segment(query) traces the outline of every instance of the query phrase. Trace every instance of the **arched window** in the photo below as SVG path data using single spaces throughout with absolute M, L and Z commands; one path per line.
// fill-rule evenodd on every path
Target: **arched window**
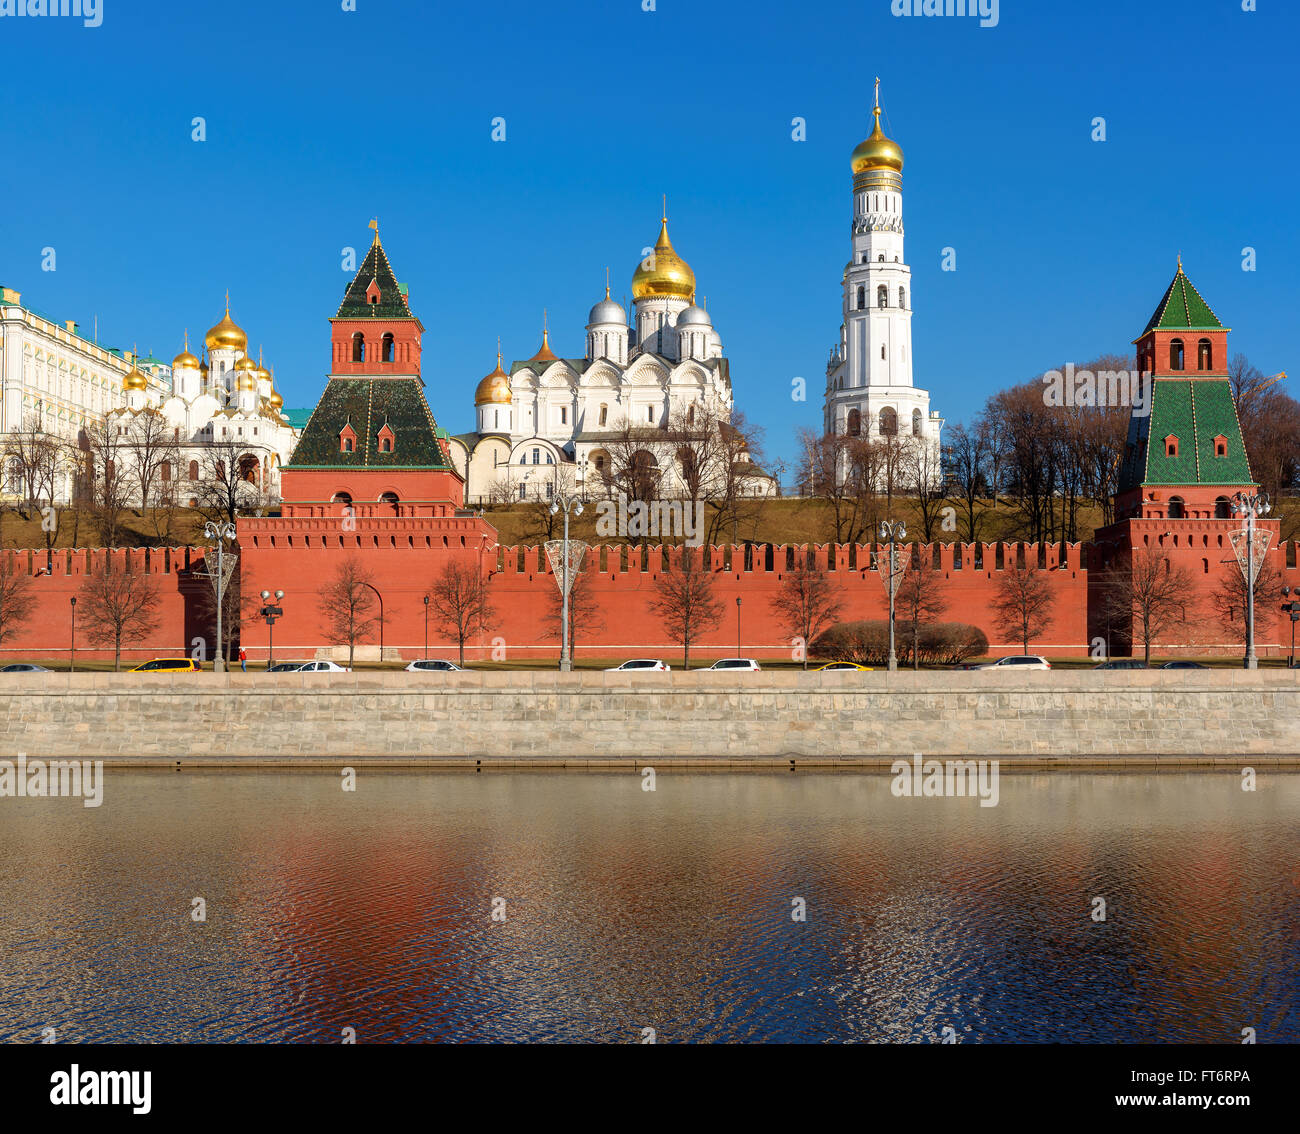
M 881 349 L 881 357 L 882 361 L 886 359 L 886 346 L 882 342 Z
M 855 408 L 849 410 L 847 418 L 847 432 L 849 436 L 860 437 L 861 429 L 860 411 Z
M 188 474 L 189 481 L 197 481 L 199 478 L 199 466 L 197 461 L 192 461 L 189 463 Z
M 886 285 L 879 285 L 877 292 L 877 307 L 883 309 L 888 307 L 888 289 Z
M 1164 438 L 1166 457 L 1175 458 L 1178 456 L 1179 444 L 1179 439 L 1174 435 L 1169 435 Z
M 342 438 L 342 452 L 351 453 L 354 451 L 354 444 L 353 440 L 350 436 Z
M 922 430 L 923 420 L 921 410 L 918 408 L 913 410 L 912 415 L 912 435 L 918 437 L 922 435 Z
M 171 463 L 165 460 L 160 464 L 160 479 L 164 482 L 170 482 L 172 473 Z
M 365 348 L 364 335 L 360 332 L 355 332 L 352 336 L 352 356 L 351 361 L 357 363 L 365 361 Z
M 1170 341 L 1170 358 L 1169 365 L 1171 370 L 1180 371 L 1184 370 L 1184 345 L 1182 340 L 1176 338 Z
M 599 425 L 604 427 L 607 423 L 608 415 L 608 407 L 606 404 L 602 404 L 599 409 Z
M 695 408 L 693 404 L 687 408 L 687 426 L 693 426 L 695 421 Z
M 394 335 L 390 332 L 383 335 L 381 342 L 381 361 L 385 363 L 392 363 L 394 360 Z
M 1214 514 L 1216 519 L 1227 519 L 1231 518 L 1231 505 L 1229 499 L 1225 496 L 1218 496 L 1215 502 L 1215 512 Z
M 878 262 L 885 262 L 885 258 L 884 254 L 878 254 Z
M 352 505 L 353 499 L 349 493 L 345 492 L 336 492 L 332 498 L 331 503 L 347 507 Z
M 860 310 L 864 309 L 866 305 L 865 300 L 865 286 L 859 286 L 857 290 L 857 299 L 856 308 Z
M 384 491 L 379 498 L 379 502 L 393 506 L 397 506 L 399 502 L 399 497 L 394 491 Z
M 1173 519 L 1180 519 L 1185 517 L 1184 503 L 1183 498 L 1176 496 L 1170 498 L 1168 505 L 1168 518 Z
M 906 309 L 906 304 L 905 289 L 902 287 L 899 288 L 899 305 L 900 309 Z
M 897 414 L 893 408 L 888 406 L 881 409 L 879 416 L 879 433 L 883 436 L 896 436 L 898 432 Z
M 1209 339 L 1203 338 L 1198 341 L 1198 370 L 1210 370 L 1213 368 L 1212 363 L 1212 345 Z
M 392 453 L 392 439 L 386 436 L 380 438 L 379 445 L 380 452 L 387 453 Z

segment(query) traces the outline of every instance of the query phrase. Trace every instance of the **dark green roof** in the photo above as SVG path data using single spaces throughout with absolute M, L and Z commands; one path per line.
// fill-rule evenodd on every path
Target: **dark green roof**
M 410 378 L 331 377 L 295 448 L 288 468 L 450 468 L 438 439 L 440 433 L 426 400 L 420 379 Z M 378 435 L 386 421 L 396 437 L 392 453 L 379 452 Z M 341 435 L 349 423 L 357 438 L 355 452 L 341 452 Z
M 1176 274 L 1144 330 L 1143 335 L 1155 330 L 1219 330 L 1225 328 L 1184 273 L 1180 263 Z
M 405 299 L 405 291 L 397 281 L 376 234 L 365 260 L 348 288 L 335 318 L 379 318 L 412 317 Z M 372 281 L 376 283 L 380 293 L 378 303 L 367 303 L 367 291 Z
M 1131 417 L 1127 448 L 1119 482 L 1120 493 L 1144 485 L 1210 485 L 1241 486 L 1253 484 L 1248 458 L 1228 379 L 1190 380 L 1161 378 L 1153 381 L 1150 415 Z M 1215 438 L 1221 436 L 1226 440 L 1226 456 L 1215 456 Z M 1168 456 L 1166 439 L 1177 437 L 1177 456 Z

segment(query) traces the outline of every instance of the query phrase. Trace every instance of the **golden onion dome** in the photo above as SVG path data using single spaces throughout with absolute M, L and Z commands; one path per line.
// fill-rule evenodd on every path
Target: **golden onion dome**
M 497 367 L 482 379 L 476 388 L 475 397 L 475 405 L 494 404 L 510 404 L 512 399 L 509 377 L 501 367 L 501 355 L 497 354 Z
M 134 366 L 123 379 L 123 388 L 126 391 L 139 390 L 146 390 L 148 385 L 148 379 L 139 369 Z
M 873 111 L 875 121 L 873 129 L 869 137 L 858 145 L 853 152 L 851 160 L 853 174 L 857 174 L 873 170 L 888 170 L 901 174 L 904 162 L 903 153 L 898 144 L 884 135 L 880 125 L 880 109 L 878 105 Z
M 693 298 L 696 286 L 695 277 L 690 267 L 673 249 L 667 230 L 667 221 L 665 215 L 653 254 L 639 265 L 633 276 L 632 287 L 634 299 L 653 297 L 675 297 L 689 300 Z
M 283 405 L 283 397 L 273 388 L 267 398 L 268 403 L 272 409 L 278 412 Z
M 209 375 L 209 368 L 207 363 L 204 361 L 200 363 L 199 369 L 201 377 L 206 381 Z
M 188 342 L 188 333 L 186 331 L 183 351 L 174 357 L 172 365 L 173 370 L 185 368 L 198 370 L 200 366 L 200 360 L 189 351 Z
M 247 351 L 247 335 L 230 317 L 228 295 L 226 309 L 223 319 L 208 331 L 205 337 L 205 343 L 208 349 Z

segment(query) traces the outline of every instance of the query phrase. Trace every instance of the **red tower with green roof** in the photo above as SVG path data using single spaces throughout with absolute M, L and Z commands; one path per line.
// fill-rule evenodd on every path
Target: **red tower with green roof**
M 1196 647 L 1189 652 L 1235 652 L 1241 648 L 1223 625 L 1214 596 L 1241 577 L 1230 536 L 1243 525 L 1233 510 L 1234 494 L 1256 492 L 1227 368 L 1227 329 L 1184 272 L 1180 256 L 1176 273 L 1135 345 L 1138 368 L 1150 386 L 1145 403 L 1133 405 L 1115 498 L 1115 522 L 1097 531 L 1089 569 L 1091 638 L 1107 640 L 1110 654 L 1141 646 L 1133 625 L 1119 626 L 1104 591 L 1143 554 L 1156 555 L 1188 572 L 1187 604 L 1177 627 L 1160 635 L 1159 646 Z M 1273 626 L 1274 612 L 1257 605 L 1257 640 L 1264 643 Z M 1256 527 L 1270 529 L 1276 548 L 1280 521 L 1260 518 Z

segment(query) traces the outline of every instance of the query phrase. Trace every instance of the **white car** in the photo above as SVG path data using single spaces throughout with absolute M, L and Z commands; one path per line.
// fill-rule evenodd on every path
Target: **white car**
M 1043 656 L 1023 654 L 1007 656 L 1000 659 L 996 662 L 980 665 L 978 670 L 998 670 L 1003 671 L 1013 668 L 1024 670 L 1051 670 L 1050 664 Z
M 747 658 L 725 658 L 716 662 L 704 671 L 740 671 L 753 672 L 760 671 L 760 666 L 755 660 Z
M 634 659 L 626 662 L 617 667 L 606 669 L 605 672 L 622 672 L 645 671 L 670 672 L 671 667 L 658 659 Z
M 332 661 L 310 661 L 300 666 L 296 672 L 306 673 L 313 672 L 346 673 L 352 672 L 350 668 L 342 667 Z
M 405 672 L 465 672 L 462 668 L 454 663 L 440 659 L 420 659 L 412 662 L 405 667 Z

